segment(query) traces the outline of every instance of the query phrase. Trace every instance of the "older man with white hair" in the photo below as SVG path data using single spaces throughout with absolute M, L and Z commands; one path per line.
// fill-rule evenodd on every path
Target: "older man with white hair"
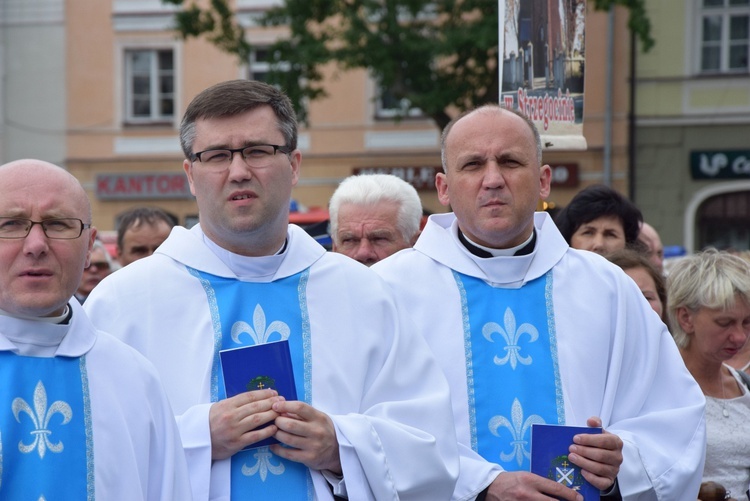
M 346 178 L 335 191 L 329 203 L 330 223 L 330 233 L 333 241 L 332 250 L 350 257 L 369 266 L 403 249 L 411 247 L 419 236 L 422 213 L 421 201 L 414 187 L 396 176 L 387 174 L 365 174 Z

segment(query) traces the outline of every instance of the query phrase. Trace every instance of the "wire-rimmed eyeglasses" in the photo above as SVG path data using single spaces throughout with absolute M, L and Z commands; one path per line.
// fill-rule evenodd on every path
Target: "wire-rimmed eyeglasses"
M 276 153 L 279 151 L 289 156 L 290 151 L 287 147 L 282 145 L 262 144 L 256 144 L 234 149 L 210 149 L 195 153 L 191 157 L 191 161 L 199 160 L 201 164 L 207 168 L 215 170 L 223 170 L 227 168 L 231 165 L 235 153 L 240 153 L 244 161 L 248 166 L 256 168 L 265 168 L 273 165 Z
M 26 218 L 4 217 L 0 217 L 0 239 L 19 239 L 27 237 L 34 225 L 40 225 L 47 238 L 54 239 L 75 239 L 81 236 L 83 230 L 91 227 L 91 224 L 85 224 L 82 220 L 75 218 L 53 218 L 40 221 L 35 221 Z

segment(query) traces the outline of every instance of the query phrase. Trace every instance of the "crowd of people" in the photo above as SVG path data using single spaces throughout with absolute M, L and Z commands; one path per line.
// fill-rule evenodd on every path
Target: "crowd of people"
M 518 111 L 491 104 L 459 114 L 442 130 L 442 172 L 436 176 L 437 199 L 451 211 L 424 219 L 419 196 L 411 185 L 391 175 L 357 175 L 343 180 L 330 201 L 331 253 L 288 219 L 291 194 L 302 169 L 295 114 L 288 98 L 277 88 L 257 81 L 235 80 L 208 87 L 191 101 L 180 124 L 183 167 L 199 209 L 199 223 L 187 230 L 161 209 L 141 206 L 118 216 L 117 267 L 91 225 L 91 206 L 80 183 L 62 168 L 34 159 L 0 165 L 0 368 L 0 499 L 196 499 L 508 500 L 557 499 L 584 501 L 579 488 L 586 481 L 606 500 L 711 501 L 719 496 L 747 501 L 750 473 L 746 423 L 750 422 L 750 348 L 750 263 L 726 252 L 707 250 L 681 260 L 664 274 L 662 241 L 635 205 L 609 186 L 583 188 L 555 218 L 536 207 L 550 195 L 551 168 L 542 161 L 542 140 L 532 121 Z M 287 399 L 270 383 L 229 397 L 224 386 L 221 352 L 279 341 L 288 343 L 296 399 Z M 531 429 L 540 423 L 581 427 L 548 475 L 531 473 Z

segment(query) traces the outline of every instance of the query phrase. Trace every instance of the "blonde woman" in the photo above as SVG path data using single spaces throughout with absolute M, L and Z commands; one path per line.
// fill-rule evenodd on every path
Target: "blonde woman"
M 707 445 L 703 482 L 715 482 L 724 486 L 731 496 L 739 501 L 748 501 L 747 489 L 750 481 L 750 394 L 738 372 L 725 363 L 742 349 L 750 334 L 750 265 L 742 259 L 728 253 L 709 250 L 686 258 L 675 264 L 668 277 L 668 313 L 673 335 L 687 367 L 706 396 L 706 427 Z

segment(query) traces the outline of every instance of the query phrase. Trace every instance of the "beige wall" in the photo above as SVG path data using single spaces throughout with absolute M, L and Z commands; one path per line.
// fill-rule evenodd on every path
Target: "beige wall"
M 699 225 L 694 209 L 709 193 L 713 196 L 747 190 L 748 179 L 693 179 L 690 166 L 690 153 L 696 151 L 711 151 L 748 150 L 750 131 L 750 76 L 747 72 L 735 74 L 701 74 L 698 67 L 700 60 L 700 26 L 698 18 L 700 2 L 677 0 L 649 0 L 646 5 L 656 44 L 651 52 L 637 56 L 637 89 L 636 108 L 638 129 L 637 138 L 636 202 L 644 212 L 644 217 L 660 232 L 664 245 L 682 245 L 688 252 L 700 249 L 704 243 L 693 237 Z M 750 215 L 737 226 L 743 232 L 750 224 Z

